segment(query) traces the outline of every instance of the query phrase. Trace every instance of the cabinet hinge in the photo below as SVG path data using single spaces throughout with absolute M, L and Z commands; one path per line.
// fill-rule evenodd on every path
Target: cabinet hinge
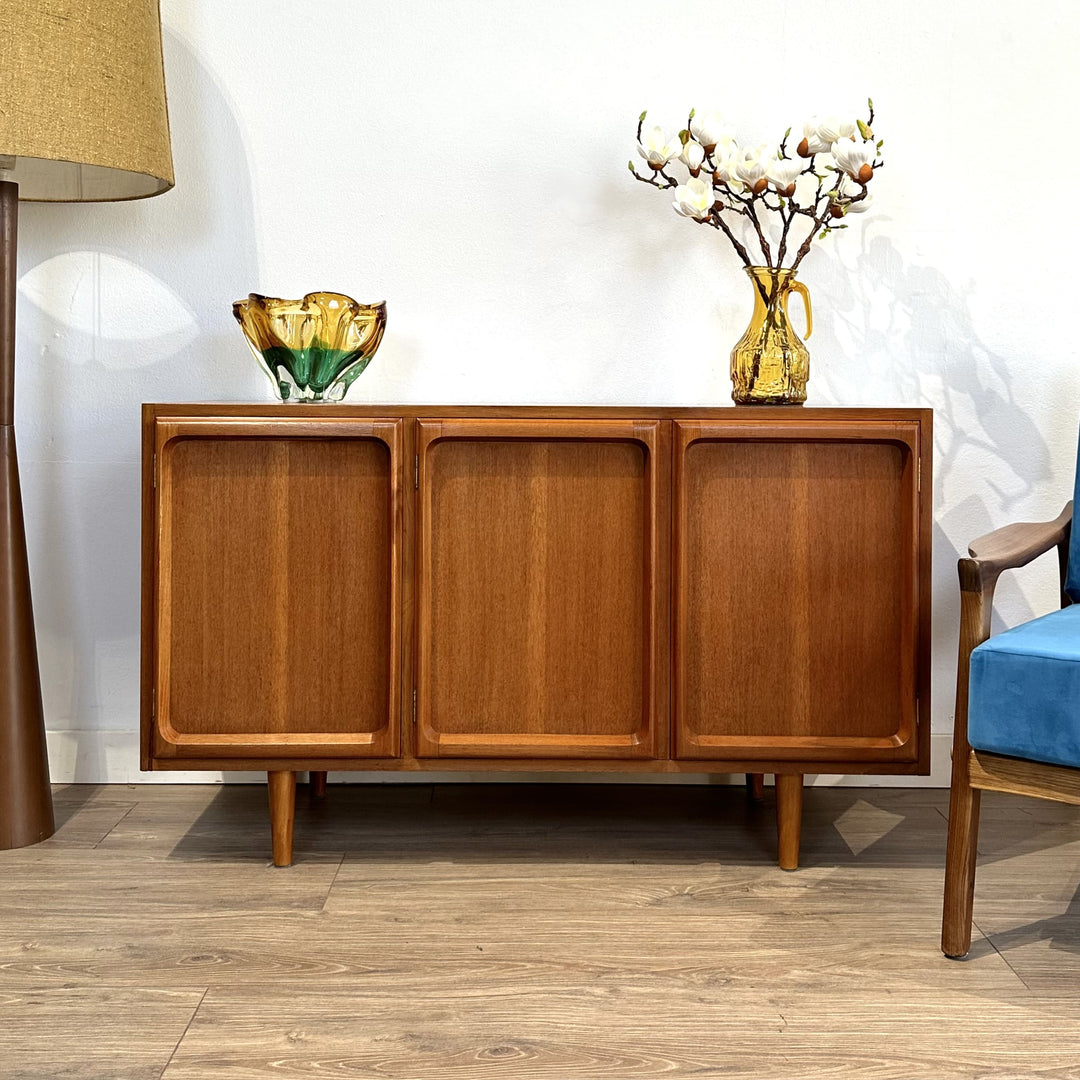
M 419 456 L 417 453 L 414 457 L 414 490 L 418 490 L 419 482 Z
M 412 721 L 415 726 L 417 720 L 417 692 L 415 687 L 412 692 Z

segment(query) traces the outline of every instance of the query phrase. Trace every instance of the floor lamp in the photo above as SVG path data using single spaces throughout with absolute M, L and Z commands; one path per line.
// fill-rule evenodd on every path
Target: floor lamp
M 152 196 L 172 188 L 173 175 L 165 93 L 158 0 L 4 0 L 0 6 L 0 220 L 0 849 L 22 847 L 52 835 L 54 823 L 15 440 L 15 337 L 17 222 L 19 200 L 66 202 L 127 200 Z

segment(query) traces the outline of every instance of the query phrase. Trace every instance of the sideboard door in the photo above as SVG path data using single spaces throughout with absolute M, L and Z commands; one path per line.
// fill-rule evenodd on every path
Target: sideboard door
M 329 418 L 312 419 L 157 418 L 154 433 L 153 674 L 150 752 L 157 758 L 235 759 L 342 758 L 393 756 L 399 753 L 403 421 Z
M 419 757 L 647 759 L 667 755 L 668 665 L 669 426 L 659 421 L 450 419 L 418 421 L 416 753 Z
M 924 425 L 917 420 L 815 419 L 739 418 L 675 423 L 673 434 L 674 488 L 673 686 L 675 756 L 682 759 L 779 762 L 818 762 L 846 772 L 873 764 L 910 772 L 928 770 L 929 468 L 920 485 Z

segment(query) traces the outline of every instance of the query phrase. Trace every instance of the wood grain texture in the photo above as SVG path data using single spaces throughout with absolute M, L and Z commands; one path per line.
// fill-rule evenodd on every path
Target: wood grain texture
M 660 423 L 546 421 L 542 425 L 488 420 L 418 424 L 419 494 L 417 754 L 431 756 L 656 757 L 667 704 L 657 691 L 657 667 L 668 659 L 661 651 L 666 592 L 659 584 L 658 543 L 667 525 L 656 520 Z
M 351 1076 L 620 1080 L 626 1076 L 786 1077 L 855 1080 L 1073 1078 L 1080 1055 L 1074 988 L 1080 984 L 1080 923 L 1076 919 L 1080 809 L 992 793 L 984 795 L 982 877 L 972 952 L 965 963 L 946 962 L 937 950 L 946 793 L 939 790 L 807 789 L 804 828 L 814 838 L 799 874 L 785 874 L 772 863 L 771 805 L 754 807 L 740 787 L 472 785 L 335 785 L 340 815 L 302 797 L 297 804 L 297 864 L 277 871 L 243 850 L 244 836 L 265 812 L 262 786 L 65 788 L 55 798 L 63 824 L 50 844 L 0 855 L 0 1056 L 4 1080 L 130 1080 Z M 93 852 L 84 842 L 123 806 L 129 809 Z
M 661 1004 L 635 981 L 608 980 L 591 991 L 557 982 L 538 985 L 531 993 L 513 986 L 478 995 L 467 988 L 449 987 L 433 995 L 418 994 L 410 1005 L 398 998 L 356 992 L 347 1002 L 334 994 L 260 995 L 211 990 L 164 1076 L 164 1080 L 202 1080 L 219 1075 L 251 1080 L 274 1076 L 343 1072 L 402 1078 L 549 1077 L 760 1077 L 765 1069 L 790 1077 L 818 1078 L 826 1061 L 832 1075 L 889 1080 L 904 1078 L 1016 1077 L 1035 1063 L 1039 1073 L 1067 1079 L 1080 1051 L 1080 1035 L 1067 1033 L 1071 1015 L 1066 1003 L 1044 1003 L 1037 1008 L 989 1001 L 958 1030 L 948 1023 L 956 1008 L 935 1008 L 912 987 L 908 997 L 891 1003 L 887 1015 L 855 988 L 822 1004 L 812 994 L 682 987 L 668 989 Z M 1002 1048 L 1002 1032 L 1015 1033 L 1016 1042 Z M 656 1030 L 657 1013 L 669 1021 L 666 1032 Z M 947 1039 L 933 1033 L 935 1026 L 951 1028 Z M 266 1008 L 274 1011 L 274 1022 L 266 1023 Z
M 794 736 L 797 746 L 781 745 L 789 736 L 776 735 L 765 750 L 750 736 L 724 736 L 735 743 L 724 750 L 713 746 L 699 764 L 668 759 L 669 726 L 665 721 L 669 676 L 668 620 L 664 612 L 668 593 L 668 503 L 671 489 L 665 474 L 673 420 L 684 426 L 733 422 L 750 441 L 835 440 L 868 427 L 889 431 L 902 443 L 917 428 L 916 480 L 929 473 L 930 410 L 756 408 L 750 422 L 747 413 L 729 409 L 590 407 L 490 407 L 386 406 L 382 411 L 398 418 L 404 462 L 413 458 L 416 423 L 500 424 L 536 439 L 552 426 L 614 424 L 631 429 L 631 441 L 641 442 L 636 432 L 649 432 L 650 461 L 659 463 L 650 489 L 654 571 L 648 585 L 652 592 L 650 654 L 626 670 L 631 681 L 650 679 L 657 715 L 645 737 L 653 742 L 648 754 L 640 734 L 621 761 L 587 739 L 608 739 L 606 734 L 570 736 L 540 730 L 524 748 L 501 732 L 461 733 L 460 751 L 438 732 L 440 767 L 469 770 L 478 756 L 487 759 L 485 767 L 511 771 L 539 763 L 552 770 L 589 769 L 589 756 L 599 756 L 613 770 L 639 767 L 651 771 L 759 771 L 807 766 L 834 771 L 926 772 L 929 762 L 929 727 L 920 722 L 915 738 L 897 746 L 879 736 Z M 319 734 L 322 744 L 305 741 L 303 733 L 203 734 L 201 747 L 190 744 L 191 734 L 153 742 L 153 698 L 144 694 L 145 764 L 154 768 L 206 768 L 257 769 L 270 756 L 285 769 L 331 768 L 424 769 L 411 718 L 411 700 L 419 673 L 413 671 L 418 609 L 415 588 L 415 499 L 403 497 L 395 515 L 405 539 L 399 554 L 400 599 L 391 606 L 401 622 L 391 638 L 400 651 L 397 667 L 400 727 L 390 724 L 405 753 L 394 762 L 374 757 L 370 739 L 351 748 L 336 741 L 347 736 Z M 338 439 L 374 423 L 367 408 L 331 405 L 323 409 L 265 406 L 152 405 L 144 407 L 144 422 L 159 448 L 182 431 L 194 439 Z M 928 701 L 930 483 L 926 483 L 918 505 L 919 556 L 903 571 L 918 581 L 917 645 L 900 660 L 914 668 L 919 700 Z M 155 539 L 149 525 L 144 550 L 161 552 L 166 534 Z M 587 719 L 601 733 L 605 723 L 603 710 Z M 153 585 L 144 594 L 144 611 L 155 609 Z M 143 637 L 153 644 L 160 635 L 151 624 Z M 158 645 L 145 643 L 147 654 L 168 652 Z M 148 453 L 148 479 L 153 479 L 153 453 Z M 627 628 L 618 625 L 615 640 L 623 640 Z M 541 648 L 538 635 L 531 643 L 535 657 Z
M 974 749 L 969 760 L 969 776 L 972 787 L 1065 802 L 1080 806 L 1080 770 L 1055 765 L 1010 758 Z
M 872 760 L 841 760 L 826 762 L 801 762 L 792 759 L 738 758 L 685 760 L 605 759 L 598 765 L 596 760 L 555 757 L 483 758 L 483 766 L 478 765 L 479 758 L 418 758 L 401 756 L 397 758 L 321 757 L 319 747 L 288 747 L 293 756 L 283 747 L 273 753 L 275 767 L 304 771 L 312 769 L 366 772 L 447 772 L 540 773 L 556 775 L 563 773 L 653 773 L 697 775 L 743 773 L 754 770 L 770 772 L 804 768 L 809 772 L 887 775 L 901 775 L 926 773 L 918 762 L 879 762 Z M 208 770 L 265 771 L 267 756 L 260 745 L 254 743 L 243 748 L 243 754 L 184 758 L 154 758 L 154 770 Z
M 970 556 L 979 562 L 982 575 L 997 577 L 1003 570 L 1021 568 L 1051 548 L 1067 546 L 1072 520 L 1073 501 L 1069 500 L 1058 517 L 1051 521 L 1032 523 L 1011 523 L 978 538 L 970 543 L 968 548 Z
M 204 995 L 202 990 L 176 991 L 158 988 L 128 988 L 82 986 L 15 992 L 0 991 L 0 1073 L 9 1080 L 158 1080 Z
M 781 869 L 790 871 L 798 868 L 799 860 L 803 805 L 803 776 L 799 774 L 778 774 L 775 779 L 776 787 L 776 807 L 778 831 L 778 864 Z
M 763 800 L 764 796 L 764 774 L 759 772 L 745 774 L 745 779 L 748 797 L 759 802 Z
M 156 746 L 159 753 L 228 755 L 239 746 L 258 746 L 269 756 L 321 746 L 322 753 L 393 754 L 398 743 L 400 538 L 400 421 L 353 426 L 353 438 L 232 437 L 218 430 L 179 425 L 159 436 L 159 504 Z
M 295 815 L 296 791 L 296 773 L 292 771 L 283 770 L 268 772 L 268 791 L 272 838 L 272 860 L 275 867 L 289 867 L 293 861 L 293 835 Z
M 814 788 L 806 793 L 806 828 L 823 839 L 797 876 L 771 865 L 769 811 L 749 803 L 741 788 L 644 788 L 581 785 L 561 788 L 469 785 L 335 786 L 334 797 L 361 832 L 304 798 L 297 803 L 298 861 L 289 871 L 215 855 L 215 836 L 237 843 L 262 811 L 264 788 L 241 786 L 66 789 L 55 800 L 70 815 L 51 846 L 0 855 L 0 1056 L 5 1078 L 259 1078 L 329 1075 L 617 1080 L 626 1076 L 821 1077 L 822 1062 L 840 1079 L 1051 1077 L 1070 1080 L 1080 1055 L 1074 988 L 1080 984 L 1080 925 L 1075 918 L 1080 810 L 992 793 L 985 795 L 983 889 L 969 961 L 951 964 L 938 954 L 945 792 Z M 81 817 L 136 800 L 114 831 L 147 834 L 144 849 L 109 840 L 87 853 Z M 1023 898 L 1039 882 L 1038 900 Z
M 675 750 L 681 758 L 731 757 L 741 751 L 770 757 L 918 759 L 920 494 L 917 424 L 858 423 L 775 427 L 740 421 L 675 424 Z
M 435 758 L 448 769 L 584 769 L 668 771 L 929 771 L 929 728 L 920 718 L 929 696 L 930 413 L 925 410 L 720 410 L 588 408 L 394 408 L 376 418 L 352 407 L 294 408 L 150 406 L 144 409 L 145 443 L 143 763 L 151 768 L 423 770 Z M 674 641 L 672 617 L 672 498 L 678 499 Z M 672 676 L 679 688 L 672 718 Z
M 169 421 L 181 418 L 199 418 L 211 422 L 237 422 L 273 425 L 285 420 L 298 425 L 336 421 L 362 420 L 371 416 L 374 408 L 380 416 L 441 419 L 501 419 L 510 420 L 581 419 L 684 420 L 688 418 L 722 419 L 745 418 L 747 412 L 731 407 L 560 405 L 490 405 L 382 404 L 375 407 L 365 404 L 325 403 L 315 406 L 271 402 L 262 404 L 166 403 L 143 403 L 143 416 L 154 421 Z M 866 420 L 869 411 L 880 420 L 929 422 L 933 410 L 913 408 L 822 407 L 808 406 L 755 406 L 752 411 L 755 418 L 775 424 L 783 422 L 833 424 L 850 420 Z

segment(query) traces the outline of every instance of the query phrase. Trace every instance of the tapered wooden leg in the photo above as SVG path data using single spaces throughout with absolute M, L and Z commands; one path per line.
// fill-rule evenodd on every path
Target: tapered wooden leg
M 793 870 L 798 869 L 803 799 L 803 776 L 799 774 L 777 774 L 775 778 L 778 836 L 778 865 L 785 870 Z
M 764 798 L 764 773 L 746 773 L 746 783 L 747 793 L 753 802 L 761 802 Z
M 975 879 L 981 791 L 971 787 L 967 780 L 966 770 L 954 770 L 950 800 L 942 932 L 942 951 L 948 958 L 959 959 L 966 955 L 970 948 L 972 933 L 973 899 Z
M 310 793 L 313 798 L 325 798 L 327 791 L 327 771 L 310 771 Z
M 268 771 L 268 783 L 272 836 L 273 864 L 280 868 L 292 865 L 293 836 L 295 808 L 296 773 L 291 771 Z

